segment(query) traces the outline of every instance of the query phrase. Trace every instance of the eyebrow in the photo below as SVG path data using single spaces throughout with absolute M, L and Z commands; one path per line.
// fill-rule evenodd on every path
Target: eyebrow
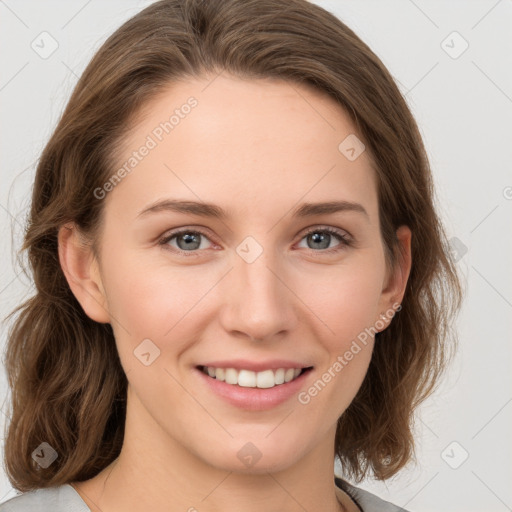
M 215 204 L 185 200 L 163 199 L 151 204 L 138 213 L 137 218 L 152 213 L 156 213 L 164 211 L 170 211 L 180 213 L 185 213 L 203 217 L 209 217 L 224 220 L 229 217 L 228 213 L 223 209 Z M 369 218 L 367 211 L 361 204 L 344 200 L 342 201 L 336 201 L 313 203 L 304 203 L 292 210 L 292 216 L 300 218 L 329 214 L 346 211 L 360 213 Z

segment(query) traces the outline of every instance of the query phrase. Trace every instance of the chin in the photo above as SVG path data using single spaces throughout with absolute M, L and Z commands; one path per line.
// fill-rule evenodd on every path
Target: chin
M 294 463 L 296 458 L 300 455 L 297 450 L 295 445 L 283 446 L 278 447 L 267 439 L 266 441 L 242 441 L 233 439 L 229 446 L 223 446 L 217 445 L 216 450 L 209 450 L 207 454 L 201 454 L 203 459 L 209 464 L 216 468 L 241 474 L 265 474 L 269 472 L 277 472 L 285 470 Z
M 218 464 L 214 465 L 219 469 L 243 475 L 263 475 L 269 473 L 274 473 L 286 470 L 291 465 L 289 460 L 279 460 L 274 457 L 266 458 L 266 461 L 262 458 L 253 464 L 241 463 L 239 460 L 233 461 L 232 457 L 228 460 L 222 461 Z

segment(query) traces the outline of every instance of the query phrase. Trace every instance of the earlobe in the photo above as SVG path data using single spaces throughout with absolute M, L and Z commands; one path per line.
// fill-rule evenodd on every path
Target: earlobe
M 402 303 L 411 269 L 412 262 L 411 245 L 412 233 L 408 226 L 403 225 L 397 229 L 396 234 L 399 244 L 399 254 L 392 273 L 389 277 L 386 285 L 382 291 L 380 306 L 380 321 L 385 323 L 387 328 L 398 306 Z
M 72 222 L 60 227 L 58 235 L 58 248 L 60 265 L 72 292 L 82 307 L 87 316 L 100 323 L 110 323 L 110 318 L 106 298 L 97 261 L 90 246 L 85 243 L 76 226 Z

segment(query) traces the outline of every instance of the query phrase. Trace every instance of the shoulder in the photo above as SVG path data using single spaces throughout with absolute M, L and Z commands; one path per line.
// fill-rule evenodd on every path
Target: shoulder
M 90 510 L 72 486 L 67 484 L 60 486 L 47 488 L 43 488 L 26 492 L 18 496 L 13 497 L 5 502 L 0 504 L 0 512 L 90 512 Z
M 335 479 L 335 484 L 349 495 L 357 505 L 358 505 L 362 512 L 408 512 L 407 510 L 391 503 L 383 500 L 377 496 L 365 490 L 356 487 L 336 476 Z

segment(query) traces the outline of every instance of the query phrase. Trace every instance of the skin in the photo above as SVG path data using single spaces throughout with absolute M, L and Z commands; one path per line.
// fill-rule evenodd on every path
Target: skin
M 127 136 L 118 160 L 121 166 L 161 121 L 193 95 L 199 103 L 104 199 L 105 215 L 97 258 L 70 223 L 59 230 L 59 257 L 70 287 L 90 319 L 112 323 L 118 352 L 129 382 L 125 438 L 120 457 L 91 480 L 72 483 L 91 510 L 112 511 L 278 511 L 285 512 L 359 510 L 346 494 L 335 490 L 333 472 L 336 422 L 355 396 L 365 376 L 373 348 L 373 339 L 306 405 L 299 403 L 296 396 L 269 410 L 256 412 L 233 407 L 205 388 L 192 368 L 201 362 L 238 357 L 257 360 L 280 358 L 311 362 L 314 367 L 302 389 L 306 390 L 349 348 L 352 341 L 403 297 L 410 269 L 410 230 L 403 225 L 396 233 L 405 255 L 392 271 L 387 270 L 379 225 L 376 181 L 367 150 L 351 162 L 338 149 L 339 143 L 356 130 L 347 114 L 334 100 L 312 89 L 281 81 L 236 79 L 224 73 L 218 77 L 190 80 L 172 85 L 169 90 L 146 105 L 145 114 Z M 136 217 L 142 209 L 163 197 L 215 203 L 231 213 L 226 221 L 167 211 Z M 362 204 L 369 216 L 351 210 L 307 218 L 293 218 L 291 212 L 299 203 L 344 200 Z M 186 247 L 182 237 L 160 246 L 157 242 L 175 228 L 203 229 L 195 256 L 180 255 L 172 250 Z M 354 244 L 347 246 L 328 233 L 327 247 L 340 249 L 331 253 L 305 235 L 306 228 L 328 226 L 350 235 Z M 133 354 L 136 347 L 147 337 L 160 349 L 160 356 L 147 367 Z M 248 235 L 261 245 L 263 253 L 250 264 L 235 251 Z M 259 462 L 247 468 L 236 454 L 249 441 L 262 453 Z

